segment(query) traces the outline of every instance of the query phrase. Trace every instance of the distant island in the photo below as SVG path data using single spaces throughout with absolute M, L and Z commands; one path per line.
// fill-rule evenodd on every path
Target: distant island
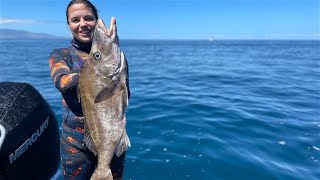
M 61 37 L 48 34 L 42 33 L 37 33 L 21 30 L 8 29 L 0 28 L 0 40 L 4 40 L 17 39 L 21 40 L 28 39 L 61 39 L 66 37 Z

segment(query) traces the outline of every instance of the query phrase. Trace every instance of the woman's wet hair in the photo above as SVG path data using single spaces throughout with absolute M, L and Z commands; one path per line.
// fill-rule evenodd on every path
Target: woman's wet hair
M 71 0 L 67 7 L 66 12 L 67 23 L 69 24 L 68 17 L 69 17 L 68 15 L 68 11 L 71 5 L 76 4 L 81 4 L 81 3 L 86 5 L 89 9 L 90 7 L 92 11 L 95 16 L 96 21 L 98 19 L 98 15 L 96 7 L 88 0 Z

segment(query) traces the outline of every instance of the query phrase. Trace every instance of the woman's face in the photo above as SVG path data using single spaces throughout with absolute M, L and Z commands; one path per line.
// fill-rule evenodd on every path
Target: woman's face
M 93 33 L 95 28 L 96 22 L 96 18 L 89 7 L 82 3 L 78 4 L 74 4 L 69 7 L 68 14 L 68 19 L 70 31 L 72 32 L 74 38 L 80 41 L 80 42 L 87 43 L 92 41 Z

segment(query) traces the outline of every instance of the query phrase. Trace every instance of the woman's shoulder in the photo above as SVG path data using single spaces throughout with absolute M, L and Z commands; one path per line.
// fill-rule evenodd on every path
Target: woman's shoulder
M 70 47 L 66 47 L 68 48 L 59 48 L 53 49 L 51 53 L 50 54 L 49 61 L 50 67 L 51 69 L 54 65 L 54 64 L 58 63 L 62 61 L 66 61 L 66 62 L 70 60 Z
M 59 48 L 53 49 L 50 55 L 51 56 L 64 56 L 69 53 L 70 53 L 70 47 L 66 48 Z

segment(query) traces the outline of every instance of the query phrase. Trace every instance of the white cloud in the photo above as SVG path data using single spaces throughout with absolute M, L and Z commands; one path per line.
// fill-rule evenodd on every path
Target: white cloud
M 8 18 L 4 18 L 0 17 L 0 24 L 34 24 L 43 23 L 43 21 L 36 20 L 32 19 L 18 19 Z

